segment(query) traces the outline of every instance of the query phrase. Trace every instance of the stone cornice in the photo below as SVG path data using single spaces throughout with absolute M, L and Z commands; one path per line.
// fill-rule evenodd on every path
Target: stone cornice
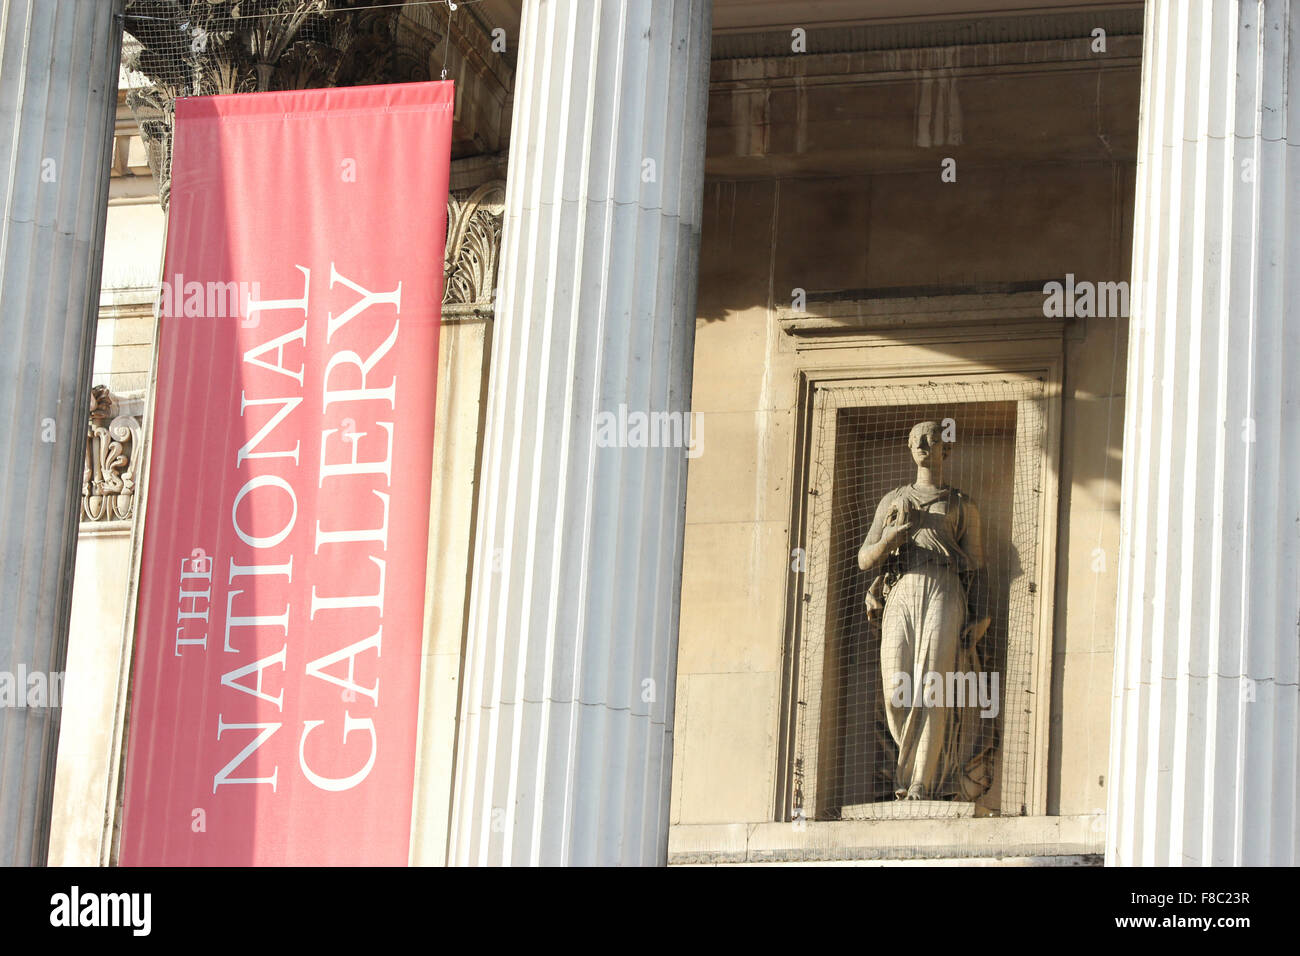
M 806 52 L 792 56 L 792 38 L 790 29 L 715 34 L 712 41 L 712 60 L 717 61 L 760 58 L 800 58 L 832 54 L 911 51 L 938 48 L 983 47 L 993 45 L 1090 40 L 1094 29 L 1104 29 L 1109 40 L 1125 37 L 1140 37 L 1143 25 L 1142 4 L 1129 7 L 1031 15 L 969 17 L 958 19 L 928 20 L 816 27 L 806 31 Z
M 1141 36 L 1109 36 L 1107 54 L 1092 54 L 1089 39 L 1037 41 L 998 45 L 917 48 L 913 49 L 776 56 L 713 61 L 710 86 L 714 91 L 849 83 L 853 84 L 907 81 L 933 74 L 958 77 L 994 73 L 1035 73 L 1089 69 L 1140 69 L 1142 42 Z
M 1061 336 L 1069 320 L 1044 315 L 1044 294 L 1040 291 L 975 292 L 968 294 L 868 296 L 848 293 L 810 298 L 803 309 L 783 308 L 777 310 L 777 324 L 794 342 L 796 350 L 851 347 L 873 342 L 912 341 L 945 341 L 957 336 L 964 340 L 983 337 L 1003 339 L 1027 336 Z

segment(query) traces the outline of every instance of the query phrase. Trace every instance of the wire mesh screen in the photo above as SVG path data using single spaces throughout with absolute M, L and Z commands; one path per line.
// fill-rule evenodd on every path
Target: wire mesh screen
M 461 57 L 449 44 L 450 34 L 463 27 L 479 0 L 458 0 L 455 13 L 447 0 L 126 0 L 122 64 L 128 104 L 141 127 L 153 173 L 159 182 L 163 206 L 167 205 L 175 101 L 177 97 L 350 86 L 438 79 L 452 58 L 453 73 Z
M 800 633 L 794 812 L 815 820 L 961 816 L 1024 813 L 1031 755 L 1032 686 L 1042 472 L 1047 432 L 1042 383 L 980 382 L 818 387 L 811 435 L 804 613 Z M 938 480 L 920 471 L 912 449 L 938 439 L 947 447 Z M 901 524 L 898 549 L 863 570 L 859 558 Z

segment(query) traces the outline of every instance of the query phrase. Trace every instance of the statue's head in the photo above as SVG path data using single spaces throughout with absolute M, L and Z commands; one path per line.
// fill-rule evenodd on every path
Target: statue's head
M 952 444 L 943 440 L 943 425 L 938 421 L 925 421 L 917 424 L 912 428 L 908 438 L 908 445 L 915 463 L 919 466 L 933 467 L 942 463 L 951 451 Z

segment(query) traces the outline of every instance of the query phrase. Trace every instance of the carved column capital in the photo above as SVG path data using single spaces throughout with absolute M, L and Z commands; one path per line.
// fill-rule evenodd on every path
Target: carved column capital
M 494 302 L 496 277 L 501 241 L 505 194 L 505 182 L 496 179 L 472 190 L 453 192 L 448 201 L 448 231 L 444 259 L 445 284 L 443 301 L 445 305 L 489 305 Z

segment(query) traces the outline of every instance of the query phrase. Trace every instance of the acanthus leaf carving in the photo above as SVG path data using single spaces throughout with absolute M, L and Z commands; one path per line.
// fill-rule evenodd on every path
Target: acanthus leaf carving
M 462 198 L 452 194 L 448 203 L 448 231 L 444 257 L 444 304 L 485 305 L 494 302 L 496 276 L 500 252 L 504 206 L 505 184 L 498 180 L 483 184 Z

